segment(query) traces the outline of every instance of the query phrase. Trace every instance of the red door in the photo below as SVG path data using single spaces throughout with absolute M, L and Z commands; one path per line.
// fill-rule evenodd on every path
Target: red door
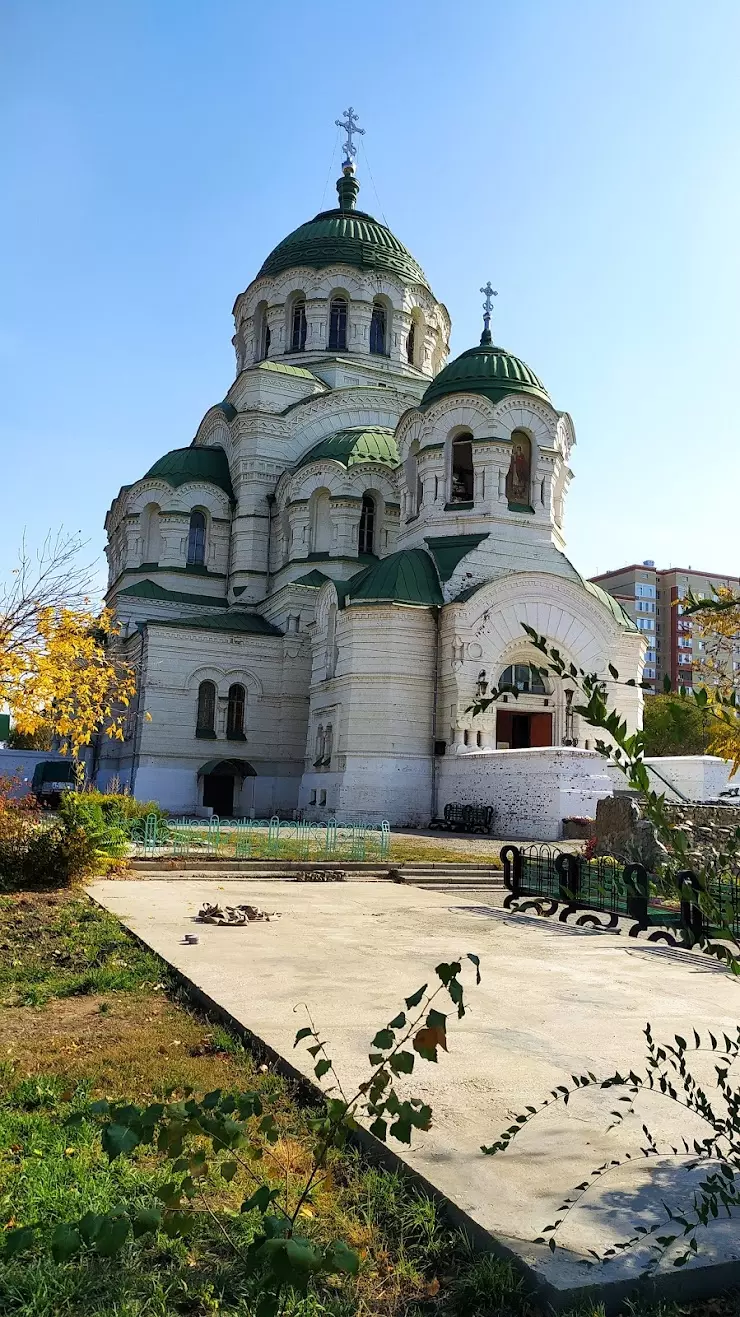
M 552 745 L 552 715 L 548 713 L 532 713 L 530 717 L 530 736 L 529 743 L 530 747 L 546 747 Z

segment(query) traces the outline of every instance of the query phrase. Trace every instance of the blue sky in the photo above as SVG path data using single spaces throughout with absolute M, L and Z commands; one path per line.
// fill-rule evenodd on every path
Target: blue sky
M 481 286 L 489 277 L 497 289 L 494 337 L 529 363 L 575 424 L 578 441 L 566 522 L 569 556 L 588 574 L 640 559 L 739 573 L 736 521 L 740 441 L 734 383 L 738 373 L 740 284 L 740 7 L 735 0 L 617 0 L 522 0 L 520 4 L 377 0 L 371 8 L 326 0 L 259 5 L 252 0 L 109 0 L 6 0 L 0 7 L 0 101 L 4 130 L 0 153 L 4 198 L 0 214 L 0 439 L 3 456 L 3 567 L 24 533 L 37 543 L 52 525 L 83 532 L 93 555 L 102 552 L 104 515 L 114 494 L 169 449 L 188 444 L 205 409 L 224 395 L 233 377 L 231 306 L 277 240 L 333 200 L 339 159 L 335 118 L 351 102 L 367 131 L 358 163 L 362 207 L 387 221 L 416 256 L 452 316 L 454 353 L 478 341 Z

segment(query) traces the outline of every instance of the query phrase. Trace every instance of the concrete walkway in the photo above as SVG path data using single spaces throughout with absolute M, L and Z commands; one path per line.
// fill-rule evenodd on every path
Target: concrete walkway
M 524 1262 L 555 1304 L 573 1304 L 595 1285 L 614 1301 L 645 1270 L 647 1254 L 632 1251 L 605 1267 L 585 1268 L 589 1248 L 599 1252 L 632 1233 L 635 1224 L 662 1220 L 661 1200 L 685 1204 L 690 1175 L 672 1159 L 638 1162 L 605 1177 L 570 1216 L 555 1254 L 531 1242 L 557 1215 L 562 1200 L 601 1162 L 643 1145 L 641 1126 L 646 1119 L 658 1141 L 707 1133 L 695 1118 L 648 1094 L 620 1129 L 606 1132 L 615 1094 L 585 1094 L 535 1120 L 505 1154 L 486 1158 L 479 1145 L 491 1143 L 527 1104 L 536 1104 L 573 1073 L 642 1069 L 644 1024 L 648 1019 L 658 1040 L 709 1028 L 734 1034 L 740 1015 L 740 986 L 701 954 L 674 952 L 615 935 L 574 929 L 549 920 L 516 916 L 479 904 L 474 897 L 375 882 L 322 885 L 156 881 L 97 881 L 87 890 L 225 1011 L 306 1076 L 312 1077 L 312 1059 L 292 1042 L 305 1017 L 299 1003 L 308 1003 L 342 1077 L 351 1085 L 366 1076 L 369 1041 L 419 985 L 434 978 L 433 966 L 470 951 L 480 955 L 483 983 L 468 989 L 469 1014 L 449 1021 L 449 1051 L 436 1066 L 419 1061 L 405 1088 L 434 1107 L 433 1129 L 416 1137 L 411 1149 L 393 1145 L 405 1162 L 446 1196 L 457 1210 Z M 710 1292 L 740 1280 L 740 1242 L 735 1222 L 704 1231 L 699 1259 L 678 1272 L 667 1259 L 661 1266 L 661 1289 L 668 1293 Z M 281 914 L 280 919 L 236 929 L 194 925 L 194 916 L 205 899 L 236 904 L 241 900 Z M 712 1063 L 699 1056 L 695 1072 L 711 1081 Z M 182 945 L 184 932 L 198 931 L 198 946 Z

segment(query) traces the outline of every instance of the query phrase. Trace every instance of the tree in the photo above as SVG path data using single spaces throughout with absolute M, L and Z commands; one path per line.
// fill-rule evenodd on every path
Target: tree
M 699 709 L 694 702 L 673 694 L 664 694 L 646 697 L 644 708 L 643 723 L 646 756 L 702 755 L 707 752 L 708 733 L 707 724 L 709 715 L 705 709 Z
M 99 731 L 122 740 L 125 712 L 136 690 L 136 670 L 116 651 L 115 640 L 118 633 L 111 610 L 91 611 L 87 596 L 91 569 L 79 565 L 80 539 L 60 533 L 48 536 L 38 555 L 32 556 L 23 544 L 11 581 L 0 593 L 0 705 L 8 709 L 18 735 L 58 741 L 63 752 L 77 753 Z
M 695 617 L 701 629 L 706 647 L 706 656 L 702 664 L 701 675 L 707 685 L 701 689 L 706 691 L 709 716 L 708 727 L 708 748 L 710 752 L 733 761 L 733 775 L 740 767 L 740 706 L 738 702 L 740 691 L 740 669 L 735 669 L 735 649 L 740 637 L 740 595 L 725 587 L 715 589 L 711 598 L 697 598 L 690 594 L 683 604 L 684 615 Z

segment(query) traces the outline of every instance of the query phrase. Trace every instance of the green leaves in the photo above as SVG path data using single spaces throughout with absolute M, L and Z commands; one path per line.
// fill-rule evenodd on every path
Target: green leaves
M 355 1275 L 359 1273 L 359 1255 L 342 1241 L 335 1241 L 325 1251 L 323 1260 L 324 1268 L 328 1273 L 340 1273 Z
M 314 1068 L 314 1073 L 319 1080 L 328 1072 L 332 1069 L 332 1064 L 330 1060 L 323 1058 L 317 1064 Z
M 390 1028 L 385 1028 L 378 1031 L 372 1041 L 372 1046 L 379 1049 L 386 1050 L 392 1047 L 395 1041 L 395 1036 L 393 1032 Z
M 102 1147 L 111 1161 L 122 1154 L 131 1152 L 139 1144 L 140 1140 L 138 1133 L 128 1125 L 112 1124 L 105 1127 L 102 1134 Z
M 51 1238 L 51 1252 L 55 1261 L 61 1263 L 65 1262 L 80 1250 L 82 1242 L 80 1233 L 75 1227 L 63 1222 L 55 1228 Z
M 422 1001 L 428 985 L 426 983 L 409 997 L 405 999 L 405 1004 L 408 1010 L 414 1009 Z
M 296 1034 L 294 1044 L 294 1049 L 305 1037 L 314 1036 L 313 1030 L 309 1027 L 306 1026 L 299 1029 Z
M 391 1068 L 396 1075 L 401 1074 L 411 1074 L 414 1067 L 414 1057 L 412 1053 L 407 1051 L 399 1051 L 392 1055 L 389 1062 Z
M 127 1239 L 131 1230 L 131 1223 L 127 1214 L 122 1213 L 114 1217 L 111 1213 L 104 1219 L 95 1237 L 95 1250 L 103 1256 L 111 1257 L 120 1251 Z
M 263 1214 L 265 1213 L 270 1205 L 279 1195 L 278 1189 L 270 1189 L 268 1185 L 262 1185 L 242 1203 L 240 1211 L 244 1213 L 256 1210 Z
M 3 1257 L 7 1261 L 30 1248 L 35 1241 L 36 1233 L 34 1227 L 26 1226 L 8 1231 L 5 1235 Z

